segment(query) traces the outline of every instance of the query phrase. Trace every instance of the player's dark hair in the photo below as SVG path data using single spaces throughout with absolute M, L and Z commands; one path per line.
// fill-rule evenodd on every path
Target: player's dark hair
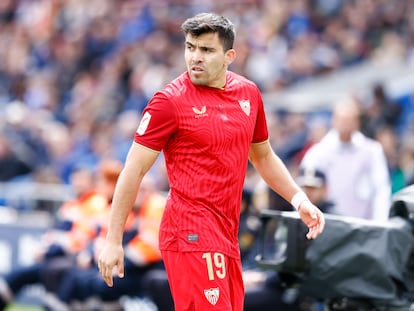
M 200 13 L 186 20 L 181 26 L 181 28 L 185 34 L 185 35 L 190 34 L 195 37 L 199 36 L 206 33 L 217 33 L 225 51 L 233 48 L 234 41 L 235 35 L 235 31 L 233 23 L 225 17 L 212 13 Z

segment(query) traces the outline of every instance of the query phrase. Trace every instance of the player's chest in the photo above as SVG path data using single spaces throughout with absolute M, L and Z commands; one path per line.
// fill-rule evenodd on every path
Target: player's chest
M 183 103 L 179 119 L 179 133 L 184 137 L 193 141 L 198 144 L 208 145 L 234 143 L 239 143 L 246 140 L 250 143 L 254 130 L 257 111 L 257 107 L 248 98 L 242 98 L 232 97 L 225 99 L 217 98 L 207 102 L 199 101 L 190 101 Z

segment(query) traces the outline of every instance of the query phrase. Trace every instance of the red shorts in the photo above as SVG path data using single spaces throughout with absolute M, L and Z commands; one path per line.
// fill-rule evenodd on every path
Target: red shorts
M 162 251 L 162 254 L 175 306 L 175 311 L 205 311 L 209 310 L 222 311 L 243 311 L 244 297 L 244 288 L 242 276 L 242 269 L 240 260 L 228 257 L 221 253 L 207 252 L 184 252 Z

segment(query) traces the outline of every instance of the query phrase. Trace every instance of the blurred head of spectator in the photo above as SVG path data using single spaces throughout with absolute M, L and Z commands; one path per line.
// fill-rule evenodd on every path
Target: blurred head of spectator
M 333 128 L 337 131 L 340 141 L 344 143 L 350 143 L 353 133 L 360 130 L 360 123 L 361 113 L 359 104 L 354 97 L 347 97 L 336 104 L 333 111 L 332 124 Z
M 325 174 L 321 171 L 317 169 L 313 168 L 301 167 L 297 179 L 298 184 L 303 190 L 307 195 L 312 202 L 313 202 L 324 212 L 333 213 L 333 203 L 327 200 L 327 187 L 326 178 Z
M 82 163 L 78 163 L 73 169 L 70 175 L 70 183 L 72 187 L 73 191 L 77 197 L 81 197 L 90 192 L 96 188 L 95 177 L 94 171 L 88 164 Z
M 8 181 L 14 178 L 31 172 L 31 167 L 13 151 L 12 147 L 12 143 L 7 136 L 0 132 L 0 181 Z
M 362 127 L 362 131 L 368 136 L 372 138 L 376 136 L 378 131 L 379 131 L 384 127 L 396 127 L 399 121 L 402 111 L 402 107 L 396 103 L 388 97 L 386 92 L 385 87 L 382 83 L 376 83 L 372 90 L 372 99 L 368 102 L 366 107 L 364 107 L 362 116 L 363 120 Z
M 123 166 L 122 162 L 114 159 L 102 159 L 99 164 L 97 173 L 96 178 L 97 189 L 108 198 L 108 202 L 111 202 L 115 189 L 116 183 L 120 174 L 122 170 Z

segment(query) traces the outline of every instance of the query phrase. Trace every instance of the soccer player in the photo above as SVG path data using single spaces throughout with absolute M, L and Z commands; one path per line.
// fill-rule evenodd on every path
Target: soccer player
M 309 230 L 306 236 L 310 239 L 316 238 L 322 231 L 324 226 L 324 215 L 307 197 L 294 180 L 283 163 L 272 150 L 269 140 L 263 104 L 260 92 L 254 83 L 228 70 L 236 55 L 233 45 L 235 33 L 233 24 L 227 18 L 210 13 L 201 13 L 185 21 L 181 26 L 185 36 L 185 50 L 184 54 L 187 70 L 151 98 L 143 114 L 115 191 L 106 242 L 99 258 L 99 269 L 108 286 L 114 286 L 113 274 L 124 277 L 123 260 L 122 233 L 126 218 L 133 204 L 143 176 L 147 173 L 161 151 L 164 152 L 170 187 L 169 194 L 160 229 L 159 244 L 166 269 L 176 311 L 205 310 L 223 310 L 242 311 L 244 292 L 239 248 L 237 240 L 241 197 L 248 160 L 252 163 L 271 188 L 293 204 Z

